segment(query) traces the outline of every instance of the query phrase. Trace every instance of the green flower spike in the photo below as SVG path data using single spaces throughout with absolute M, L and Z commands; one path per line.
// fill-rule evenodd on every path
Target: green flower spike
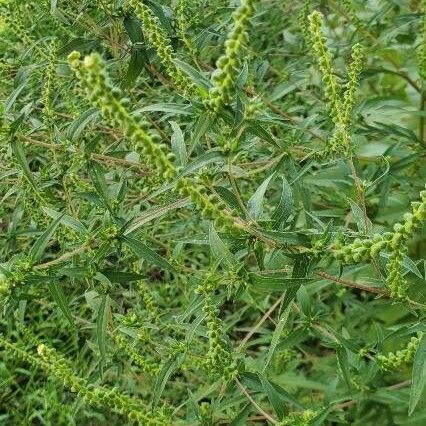
M 170 41 L 166 33 L 157 17 L 153 13 L 149 7 L 139 0 L 129 0 L 128 3 L 140 21 L 144 32 L 149 42 L 155 49 L 160 60 L 166 71 L 176 88 L 184 94 L 184 95 L 189 97 L 197 95 L 196 87 L 186 74 L 180 69 L 176 65 L 173 58 L 174 54 Z
M 247 30 L 254 11 L 254 6 L 255 0 L 242 0 L 241 4 L 233 14 L 233 26 L 229 33 L 225 42 L 225 53 L 218 59 L 216 64 L 217 68 L 212 75 L 213 86 L 209 93 L 208 106 L 216 113 L 226 105 L 230 101 L 235 84 L 236 79 L 240 71 L 241 55 L 244 46 L 248 40 L 248 35 Z
M 388 274 L 386 282 L 392 297 L 399 298 L 406 297 L 407 283 L 403 276 L 402 265 L 403 258 L 407 251 L 407 245 L 414 232 L 421 226 L 426 219 L 426 190 L 420 191 L 420 202 L 412 202 L 412 212 L 404 214 L 404 221 L 394 225 L 393 232 L 388 232 L 381 234 L 375 234 L 373 237 L 361 240 L 357 239 L 351 244 L 343 245 L 339 242 L 334 249 L 334 256 L 345 263 L 357 263 L 367 261 L 378 256 L 381 251 L 387 251 L 391 254 L 387 264 Z
M 378 362 L 380 366 L 383 370 L 389 370 L 398 368 L 405 364 L 409 363 L 413 360 L 421 339 L 422 337 L 422 332 L 416 337 L 412 337 L 410 341 L 405 348 L 397 351 L 389 353 L 385 355 L 379 353 L 376 357 Z

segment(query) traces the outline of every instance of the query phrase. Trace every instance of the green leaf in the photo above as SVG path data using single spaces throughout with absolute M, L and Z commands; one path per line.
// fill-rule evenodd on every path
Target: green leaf
M 264 392 L 264 389 L 258 373 L 256 374 L 249 372 L 245 372 L 241 374 L 243 384 L 245 384 L 249 388 L 256 392 Z M 283 388 L 279 385 L 268 379 L 270 384 L 280 395 L 283 400 L 299 409 L 303 409 L 303 406 Z
M 7 112 L 11 110 L 15 102 L 20 94 L 29 82 L 25 79 L 19 86 L 15 88 L 9 96 L 4 102 L 4 111 Z
M 276 147 L 282 148 L 277 144 L 277 143 L 272 135 L 261 125 L 259 121 L 255 120 L 247 120 L 247 128 L 246 126 L 247 131 L 270 143 Z
M 282 190 L 281 197 L 279 203 L 272 216 L 272 218 L 278 226 L 286 221 L 291 214 L 293 210 L 293 206 L 294 204 L 292 190 L 290 185 L 284 176 L 282 176 Z
M 230 423 L 230 426 L 243 426 L 247 425 L 247 419 L 252 409 L 252 405 L 248 404 L 243 407 L 243 408 Z
M 27 161 L 23 147 L 22 143 L 15 138 L 13 138 L 11 142 L 11 146 L 12 150 L 28 181 L 36 193 L 39 193 L 38 189 L 34 180 Z
M 67 320 L 68 320 L 71 326 L 75 326 L 74 322 L 68 303 L 64 294 L 61 286 L 57 282 L 49 281 L 47 285 L 50 293 Z
M 269 401 L 273 408 L 276 413 L 279 420 L 283 419 L 286 413 L 286 411 L 283 404 L 285 400 L 270 382 L 267 377 L 262 374 L 258 373 L 258 376 L 261 382 L 263 389 L 267 396 Z
M 99 43 L 98 40 L 78 37 L 72 40 L 60 48 L 57 55 L 67 55 L 75 50 L 80 52 L 84 52 L 96 48 Z
M 100 197 L 103 202 L 104 206 L 112 213 L 112 209 L 110 201 L 111 201 L 111 195 L 108 189 L 104 174 L 104 170 L 100 165 L 96 163 L 92 163 L 89 169 L 89 174 L 96 191 Z
M 282 351 L 283 350 L 288 349 L 300 343 L 307 338 L 309 332 L 305 329 L 297 329 L 293 331 L 286 337 L 281 341 L 280 341 L 276 347 L 276 350 Z
M 225 162 L 225 158 L 221 152 L 216 150 L 217 151 L 211 150 L 201 155 L 195 160 L 186 166 L 179 176 L 185 176 L 190 174 L 209 164 L 216 163 L 221 164 Z
M 412 382 L 410 394 L 409 407 L 409 415 L 411 415 L 415 409 L 419 401 L 424 389 L 426 381 L 426 334 L 424 334 L 421 339 L 418 347 L 416 351 L 413 364 L 412 377 Z
M 124 226 L 124 235 L 127 235 L 133 232 L 145 224 L 159 217 L 163 216 L 169 212 L 185 207 L 191 204 L 190 198 L 185 198 L 171 203 L 152 208 L 147 210 Z
M 193 67 L 186 63 L 178 59 L 174 59 L 174 63 L 183 71 L 187 74 L 194 83 L 198 86 L 208 90 L 211 86 L 211 84 L 209 80 L 201 73 Z
M 215 186 L 214 188 L 217 193 L 218 193 L 220 197 L 230 208 L 235 210 L 241 213 L 241 214 L 245 214 L 235 194 L 227 188 L 223 186 Z
M 179 354 L 178 356 L 168 360 L 163 366 L 156 380 L 153 391 L 152 403 L 153 409 L 157 406 L 163 392 L 166 384 L 170 377 L 177 369 L 182 363 L 186 354 Z
M 273 271 L 269 271 L 261 274 L 259 273 L 249 273 L 249 277 L 251 285 L 249 286 L 254 290 L 265 292 L 284 292 L 286 289 L 294 287 L 297 288 L 302 284 L 312 281 L 312 279 L 308 278 L 297 278 L 289 277 L 282 273 L 274 273 Z
M 165 14 L 162 5 L 153 0 L 146 0 L 147 5 L 149 6 L 153 13 L 159 20 L 161 24 L 167 32 L 171 35 L 173 34 L 173 29 L 169 19 Z
M 169 103 L 157 103 L 155 104 L 150 104 L 135 111 L 138 112 L 162 112 L 169 113 L 175 115 L 193 115 L 193 108 L 189 105 L 185 104 Z
M 99 307 L 97 315 L 96 326 L 96 337 L 101 357 L 104 363 L 106 356 L 106 338 L 107 326 L 110 315 L 110 297 L 106 294 L 101 295 L 101 301 Z
M 32 275 L 34 274 L 27 276 L 23 281 L 24 284 L 29 285 L 42 284 L 52 282 L 58 282 L 61 278 L 60 276 L 42 275 Z
M 359 205 L 352 200 L 353 199 L 348 198 L 348 201 L 350 204 L 353 216 L 354 216 L 357 226 L 358 229 L 361 233 L 366 234 L 367 232 L 364 215 L 363 211 Z M 367 221 L 367 226 L 369 226 L 371 222 Z
M 123 82 L 123 88 L 129 88 L 133 86 L 148 60 L 147 55 L 145 51 L 142 47 L 138 45 L 134 45 L 131 49 L 131 55 L 127 70 Z
M 87 228 L 79 221 L 71 216 L 63 213 L 58 212 L 50 208 L 46 207 L 42 207 L 43 211 L 49 216 L 53 219 L 57 219 L 60 218 L 60 223 L 76 231 L 81 233 L 85 233 L 87 232 Z
M 198 143 L 200 139 L 207 131 L 211 126 L 213 122 L 213 121 L 212 117 L 208 114 L 204 113 L 202 113 L 198 118 L 195 124 L 192 137 L 191 146 L 189 152 L 189 154 L 191 154 Z
M 281 244 L 295 244 L 306 245 L 310 243 L 311 237 L 305 233 L 301 232 L 293 231 L 276 231 L 261 229 L 259 229 L 259 233 L 266 237 L 271 239 Z
M 269 177 L 265 179 L 252 196 L 248 201 L 247 206 L 249 214 L 252 219 L 257 220 L 261 217 L 263 210 L 263 199 L 267 188 L 270 182 L 276 174 L 274 173 L 269 176 Z
M 305 316 L 310 317 L 312 309 L 312 302 L 310 297 L 304 285 L 302 285 L 299 289 L 297 293 L 297 300 L 302 312 Z
M 62 215 L 49 225 L 47 229 L 41 234 L 32 247 L 29 253 L 29 255 L 33 261 L 33 262 L 37 262 L 41 257 L 50 239 L 54 233 L 56 229 L 60 223 L 62 218 Z
M 78 140 L 83 133 L 88 124 L 96 120 L 99 116 L 99 110 L 96 108 L 90 108 L 82 113 L 79 117 L 72 121 L 67 130 L 67 135 L 69 139 L 74 142 Z
M 220 238 L 215 229 L 213 223 L 210 223 L 209 234 L 209 241 L 212 254 L 219 264 L 224 264 L 227 268 L 238 267 L 238 262 L 225 244 Z
M 344 346 L 339 346 L 336 351 L 336 353 L 338 364 L 339 367 L 343 377 L 349 390 L 352 390 L 351 377 L 349 362 L 348 358 L 347 351 Z
M 177 165 L 182 167 L 186 166 L 187 162 L 187 155 L 186 146 L 184 141 L 184 137 L 182 131 L 179 126 L 175 121 L 170 121 L 170 125 L 172 126 L 173 132 L 171 139 L 171 145 L 173 153 L 175 156 L 177 161 Z
M 291 304 L 290 302 L 286 308 L 285 308 L 283 313 L 281 314 L 272 336 L 271 342 L 268 351 L 264 364 L 262 371 L 264 374 L 274 354 L 280 338 L 282 334 L 284 328 L 287 323 L 288 318 L 291 308 Z
M 153 263 L 161 267 L 166 270 L 173 272 L 175 271 L 174 267 L 162 257 L 155 252 L 147 246 L 141 242 L 133 238 L 127 236 L 123 236 L 119 239 L 127 244 L 134 253 L 139 257 L 149 262 L 149 263 Z
M 123 20 L 123 24 L 127 34 L 132 43 L 144 42 L 144 38 L 141 26 L 139 22 L 135 17 L 131 16 L 126 16 Z
M 144 276 L 136 273 L 131 272 L 127 272 L 117 271 L 107 269 L 102 271 L 102 274 L 112 283 L 126 283 L 139 280 L 143 278 L 144 278 Z

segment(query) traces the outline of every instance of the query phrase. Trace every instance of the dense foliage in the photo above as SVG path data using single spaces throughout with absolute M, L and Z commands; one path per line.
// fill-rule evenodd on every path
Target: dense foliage
M 378 425 L 424 425 L 426 421 L 426 237 L 426 0 L 320 0 L 316 1 L 194 0 L 33 0 L 0 0 L 1 113 L 0 168 L 0 423 L 7 425 L 312 425 L 331 424 Z

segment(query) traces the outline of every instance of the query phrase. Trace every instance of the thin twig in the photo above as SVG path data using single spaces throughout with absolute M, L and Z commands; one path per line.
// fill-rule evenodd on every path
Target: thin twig
M 357 399 L 353 399 L 337 404 L 333 407 L 333 410 L 338 410 L 351 407 L 357 403 Z M 384 389 L 388 390 L 397 390 L 408 386 L 411 384 L 411 380 L 405 380 L 405 381 L 389 386 Z
M 237 385 L 241 391 L 247 398 L 257 410 L 260 413 L 270 422 L 275 425 L 279 424 L 278 423 L 278 422 L 262 409 L 250 395 L 248 392 L 238 379 L 234 379 Z
M 236 351 L 240 351 L 251 337 L 270 316 L 273 312 L 279 305 L 283 301 L 285 294 L 283 294 L 270 308 L 262 317 L 259 321 L 247 334 L 240 343 Z
M 45 269 L 63 262 L 84 251 L 89 247 L 89 244 L 85 244 L 70 252 L 66 253 L 55 259 L 51 261 L 49 261 L 45 263 L 34 266 L 34 270 L 36 270 Z
M 359 283 L 341 278 L 335 276 L 322 271 L 315 271 L 315 275 L 317 275 L 321 277 L 345 286 L 362 290 L 368 292 L 374 293 L 389 297 L 389 292 L 386 290 L 381 288 L 369 286 L 370 285 Z

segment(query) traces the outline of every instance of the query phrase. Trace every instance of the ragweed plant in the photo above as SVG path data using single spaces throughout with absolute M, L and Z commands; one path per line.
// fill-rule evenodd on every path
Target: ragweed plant
M 425 262 L 426 175 L 424 138 L 423 1 L 395 2 L 366 0 L 282 2 L 181 0 L 173 1 L 64 2 L 0 0 L 0 383 L 0 424 L 10 425 L 128 425 L 298 425 L 422 423 L 426 413 Z

